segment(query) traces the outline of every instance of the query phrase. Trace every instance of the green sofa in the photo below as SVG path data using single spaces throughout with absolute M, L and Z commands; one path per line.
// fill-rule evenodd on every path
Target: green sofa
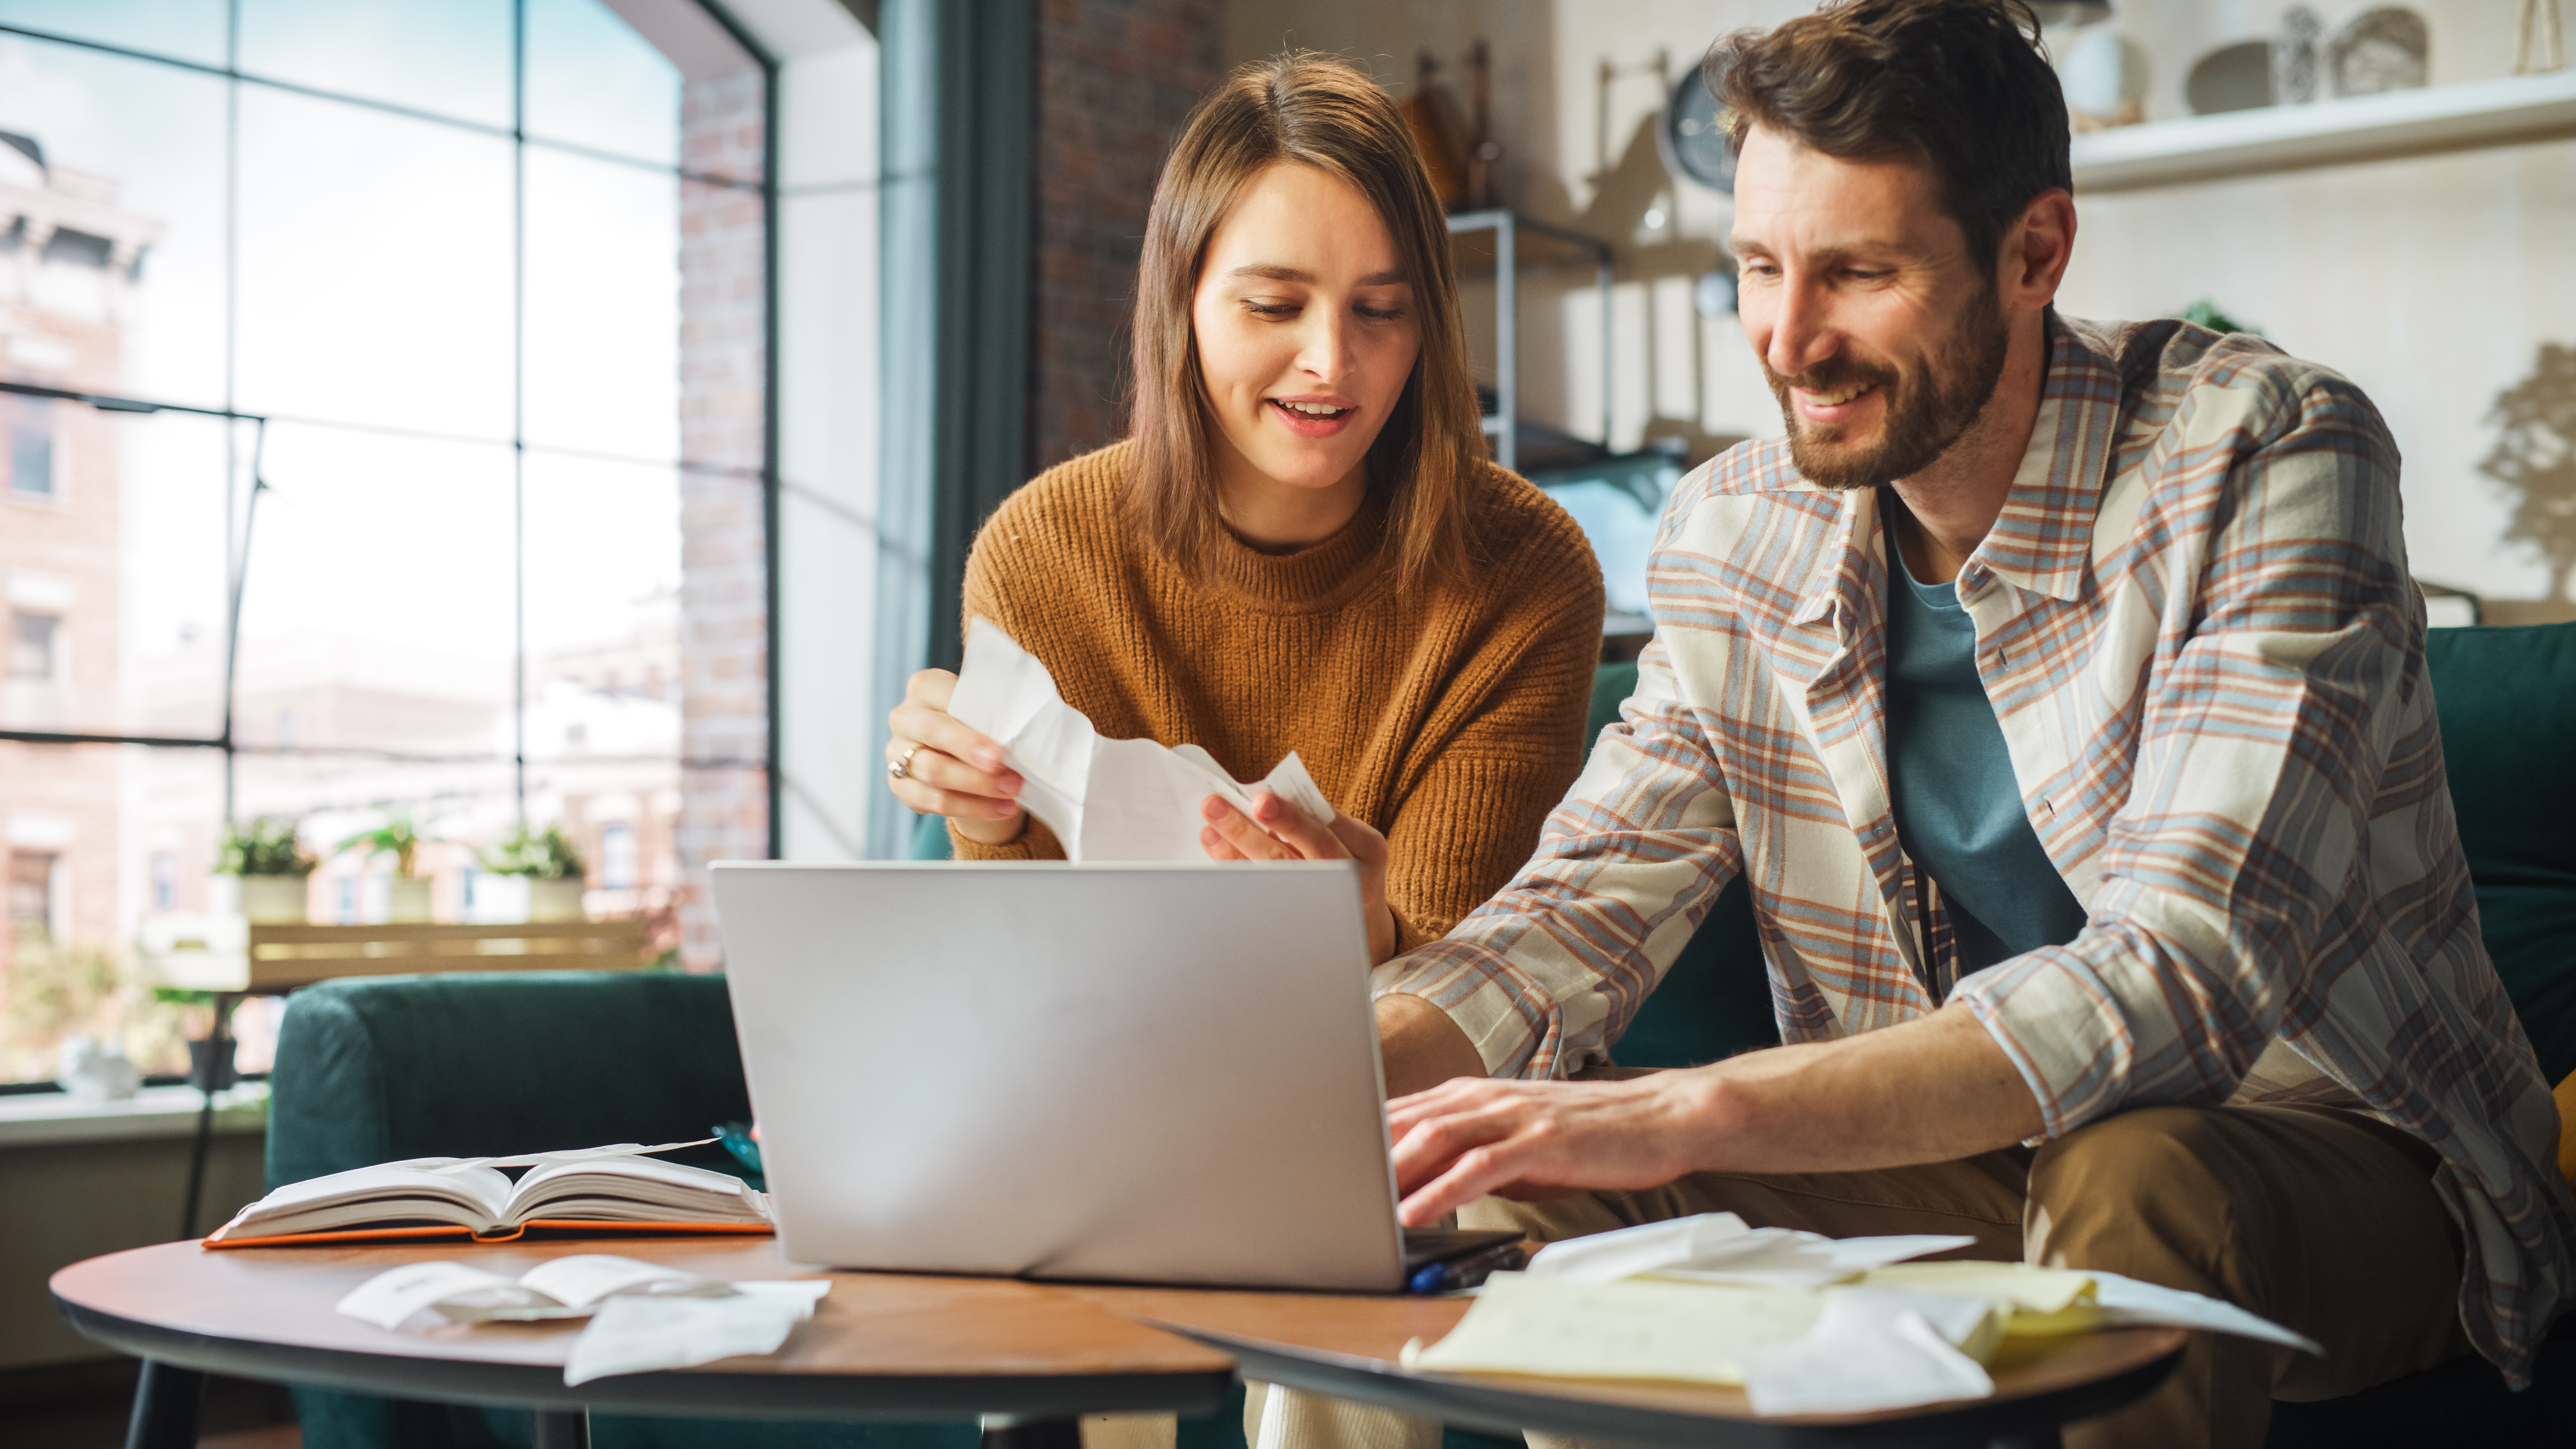
M 293 996 L 278 1045 L 267 1155 L 272 1185 L 404 1156 L 489 1154 L 625 1140 L 666 1141 L 706 1136 L 708 1125 L 749 1115 L 722 978 L 648 974 L 551 973 L 342 980 Z M 2429 645 L 2449 772 L 2490 950 L 2553 1083 L 2576 1070 L 2576 748 L 2576 626 L 2436 630 Z M 2576 1315 L 2553 1337 L 2535 1390 L 2510 1396 L 2493 1370 L 2470 1358 L 2341 1401 L 2278 1406 L 2271 1442 L 2277 1446 L 2561 1442 L 2576 1435 Z M 1722 896 L 1688 948 L 1616 1048 L 1625 1065 L 1698 1064 L 1776 1040 L 1750 903 L 1740 883 Z M 298 1391 L 308 1449 L 471 1449 L 528 1443 L 526 1416 Z M 975 1424 L 885 1425 L 756 1424 L 603 1417 L 593 1427 L 599 1449 L 806 1449 L 967 1449 Z M 1242 1449 L 1239 1414 L 1183 1419 L 1181 1449 Z M 1604 667 L 1593 702 L 1596 733 L 1634 683 L 1633 665 Z M 1504 1441 L 1452 1431 L 1452 1449 L 1498 1449 Z M 945 835 L 924 831 L 919 854 L 944 854 Z

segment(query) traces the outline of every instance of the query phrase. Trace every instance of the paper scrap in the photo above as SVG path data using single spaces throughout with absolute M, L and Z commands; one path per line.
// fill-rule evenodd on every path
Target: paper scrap
M 2017 1313 L 2054 1314 L 2090 1296 L 2098 1275 L 2086 1271 L 2042 1268 L 2031 1264 L 1984 1261 L 1959 1261 L 1938 1263 L 1900 1263 L 1869 1270 L 1860 1281 L 1869 1286 L 1923 1292 L 1983 1297 L 2007 1301 Z
M 404 1265 L 373 1276 L 341 1298 L 334 1306 L 337 1312 L 390 1331 L 414 1313 L 433 1306 L 445 1299 L 516 1287 L 514 1280 L 460 1263 L 441 1260 Z
M 1534 1274 L 1597 1283 L 1647 1275 L 1692 1281 L 1786 1288 L 1815 1288 L 1855 1278 L 1867 1270 L 1921 1255 L 1969 1246 L 1975 1239 L 1956 1235 L 1911 1235 L 1840 1239 L 1784 1228 L 1751 1229 L 1737 1214 L 1723 1211 L 1559 1241 L 1540 1250 L 1528 1268 Z
M 1957 1337 L 1984 1337 L 1990 1353 L 1997 1313 L 1991 1301 L 1862 1289 L 1827 1291 L 1818 1321 L 1806 1336 L 1788 1343 L 1748 1350 L 1743 1356 L 1744 1386 L 1750 1406 L 1761 1416 L 1862 1413 L 1991 1396 L 1994 1383 L 1976 1357 L 1958 1347 Z
M 1046 667 L 987 618 L 971 620 L 959 679 L 948 712 L 1003 747 L 1008 764 L 1027 782 L 1020 800 L 1053 831 L 1071 861 L 1184 861 L 1205 859 L 1199 802 L 1212 793 L 1250 814 L 1252 792 L 1265 789 L 1313 820 L 1329 823 L 1337 814 L 1293 751 L 1259 783 L 1237 782 L 1198 745 L 1168 748 L 1151 739 L 1103 740 L 1086 717 L 1066 704 Z
M 2091 1272 L 2105 1325 L 2161 1325 L 2215 1331 L 2292 1347 L 2323 1358 L 2326 1352 L 2322 1344 L 2225 1301 L 2101 1272 Z
M 359 1173 L 394 1168 L 422 1171 L 452 1171 L 471 1168 L 534 1167 L 648 1155 L 713 1144 L 721 1139 L 712 1138 L 652 1145 L 625 1143 L 582 1149 L 551 1150 L 513 1155 L 469 1158 L 429 1157 L 402 1160 L 351 1171 Z M 328 1181 L 353 1174 L 341 1173 L 311 1181 Z
M 775 1352 L 830 1288 L 829 1280 L 802 1280 L 790 1283 L 744 1283 L 736 1286 L 747 1291 L 721 1298 L 620 1296 L 607 1299 L 573 1345 L 563 1374 L 567 1387 L 609 1376 L 691 1366 L 740 1355 L 763 1355 Z

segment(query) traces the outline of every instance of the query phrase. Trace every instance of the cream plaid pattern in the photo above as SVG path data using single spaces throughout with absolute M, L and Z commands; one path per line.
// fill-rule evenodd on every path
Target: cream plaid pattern
M 1777 439 L 1741 445 L 1682 480 L 1666 510 L 1649 573 L 1656 633 L 1621 721 L 1606 730 L 1527 867 L 1449 936 L 1379 967 L 1377 989 L 1425 996 L 1460 1023 L 1495 1075 L 1566 1076 L 1605 1054 L 1727 881 L 1749 874 L 1778 1018 L 1787 1041 L 1834 1039 L 1966 1002 L 2025 1076 L 2055 1136 L 2130 1106 L 2294 1099 L 2360 1106 L 2435 1146 L 2446 1164 L 2437 1185 L 2463 1228 L 2463 1319 L 2476 1346 L 2521 1382 L 2539 1338 L 2569 1293 L 2576 1209 L 2553 1165 L 2557 1111 L 2484 948 L 2448 793 L 2423 647 L 2423 609 L 2403 555 L 2396 451 L 2371 403 L 2345 379 L 2256 342 L 2172 322 L 2117 326 L 2058 320 L 2038 423 L 1998 524 L 1959 576 L 1986 683 L 2037 835 L 2090 917 L 2080 937 L 1960 979 L 1939 895 L 1900 850 L 1888 800 L 1883 612 L 1887 576 L 1874 493 L 1825 491 L 1800 478 Z

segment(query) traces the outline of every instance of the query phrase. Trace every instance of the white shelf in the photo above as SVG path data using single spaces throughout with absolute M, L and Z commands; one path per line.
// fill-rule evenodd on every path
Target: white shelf
M 2073 177 L 2078 193 L 2133 189 L 2407 156 L 2576 137 L 2576 70 L 2558 72 L 2223 113 L 2077 135 L 2072 142 Z

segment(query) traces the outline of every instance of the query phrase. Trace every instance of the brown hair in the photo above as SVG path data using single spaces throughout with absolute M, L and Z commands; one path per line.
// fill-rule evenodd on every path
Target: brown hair
M 1443 584 L 1464 572 L 1476 547 L 1467 506 L 1468 482 L 1488 459 L 1468 364 L 1443 211 L 1405 122 L 1389 97 L 1361 71 L 1339 60 L 1299 52 L 1239 68 L 1196 107 L 1164 165 L 1149 213 L 1140 266 L 1133 332 L 1132 472 L 1120 507 L 1133 526 L 1184 568 L 1195 573 L 1224 541 L 1192 307 L 1209 240 L 1254 176 L 1278 161 L 1310 165 L 1354 187 L 1367 198 L 1391 235 L 1411 290 L 1421 346 L 1411 376 L 1367 454 L 1369 489 L 1386 503 L 1388 523 L 1378 557 L 1403 593 Z
M 1703 67 L 1707 84 L 1725 111 L 1730 142 L 1738 152 L 1754 122 L 1785 133 L 1813 150 L 1847 160 L 1909 159 L 1930 171 L 1938 206 L 1961 227 L 1974 254 L 1995 265 L 2004 233 L 2034 198 L 2051 188 L 2071 190 L 2069 121 L 2058 78 L 2038 46 L 2039 23 L 2024 0 L 1840 0 L 1768 32 L 1744 31 L 1719 39 Z

